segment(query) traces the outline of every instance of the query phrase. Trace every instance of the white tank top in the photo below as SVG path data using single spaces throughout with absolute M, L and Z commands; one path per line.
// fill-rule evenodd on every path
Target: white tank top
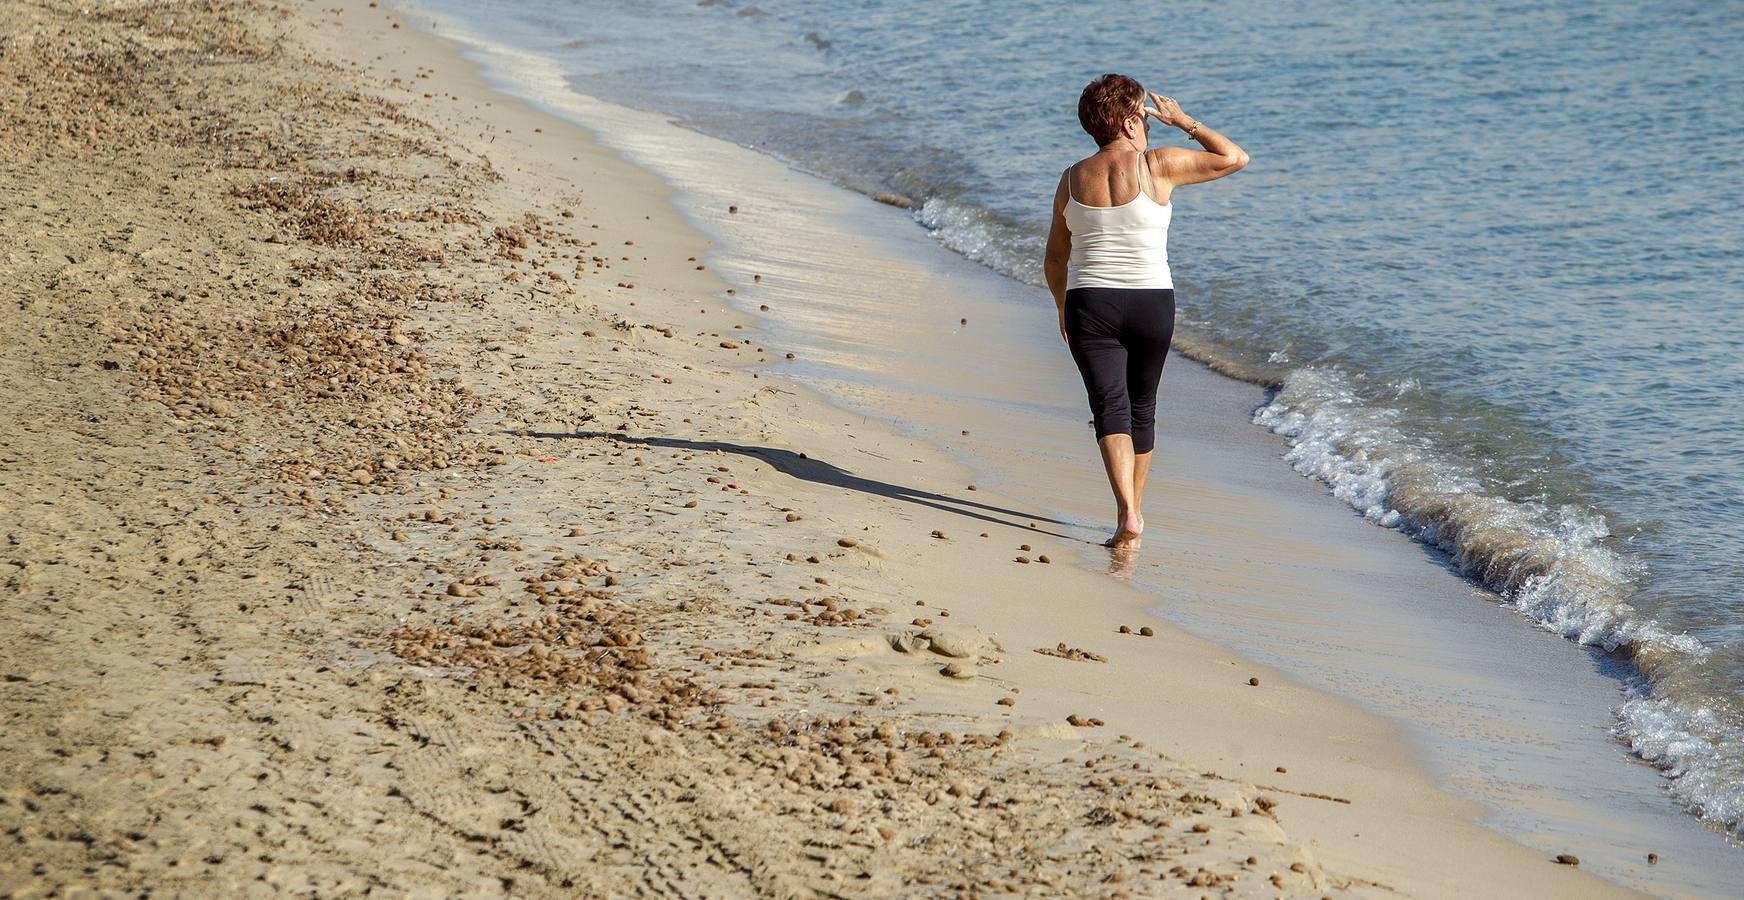
M 1135 166 L 1139 183 L 1138 195 L 1128 203 L 1111 207 L 1086 206 L 1070 196 L 1070 175 L 1067 176 L 1069 198 L 1064 210 L 1064 218 L 1072 237 L 1066 284 L 1068 290 L 1081 287 L 1142 288 L 1172 288 L 1172 279 L 1167 257 L 1167 237 L 1173 204 L 1157 204 L 1144 188 L 1148 178 L 1148 169 L 1141 152 Z

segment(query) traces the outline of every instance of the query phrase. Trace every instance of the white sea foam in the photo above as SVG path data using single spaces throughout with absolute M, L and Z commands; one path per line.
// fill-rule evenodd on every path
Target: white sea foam
M 985 208 L 935 197 L 926 200 L 914 213 L 915 219 L 946 247 L 959 254 L 1027 284 L 1042 285 L 1040 248 L 1028 247 L 1014 229 Z
M 1640 695 L 1624 703 L 1618 710 L 1619 722 L 1614 731 L 1641 758 L 1655 765 L 1670 778 L 1670 792 L 1682 805 L 1699 816 L 1725 826 L 1735 834 L 1744 836 L 1744 766 L 1739 765 L 1744 749 L 1744 733 L 1728 727 L 1708 708 L 1689 709 L 1687 705 L 1668 698 L 1654 698 L 1642 687 Z
M 1447 552 L 1463 572 L 1498 592 L 1507 604 L 1542 627 L 1578 643 L 1626 653 L 1647 679 L 1668 662 L 1686 666 L 1710 651 L 1690 635 L 1672 633 L 1631 606 L 1626 599 L 1635 580 L 1635 563 L 1604 544 L 1610 530 L 1603 514 L 1570 504 L 1555 507 L 1492 496 L 1456 461 L 1438 457 L 1393 426 L 1399 411 L 1363 401 L 1338 370 L 1306 365 L 1291 371 L 1272 401 L 1253 412 L 1253 421 L 1287 438 L 1286 460 L 1300 473 L 1319 480 L 1371 522 L 1396 529 Z M 1618 734 L 1645 760 L 1657 765 L 1672 781 L 1671 793 L 1697 814 L 1744 834 L 1744 783 L 1739 771 L 1744 755 L 1744 735 L 1731 734 L 1710 709 L 1678 700 L 1641 694 L 1619 708 Z

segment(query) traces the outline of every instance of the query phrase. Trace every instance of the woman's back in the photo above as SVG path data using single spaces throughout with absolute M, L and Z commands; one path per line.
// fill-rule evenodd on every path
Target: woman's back
M 1066 287 L 1173 288 L 1167 256 L 1167 237 L 1173 204 L 1160 204 L 1150 197 L 1148 171 L 1141 152 L 1121 161 L 1091 157 L 1067 173 L 1069 195 L 1063 214 L 1072 239 Z

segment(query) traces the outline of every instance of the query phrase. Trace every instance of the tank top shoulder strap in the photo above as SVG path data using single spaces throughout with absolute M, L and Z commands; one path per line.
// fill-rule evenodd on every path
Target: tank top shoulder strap
M 1141 150 L 1137 152 L 1135 164 L 1135 175 L 1138 180 L 1139 193 L 1143 194 L 1149 199 L 1155 200 L 1149 196 L 1148 185 L 1150 181 L 1145 151 Z

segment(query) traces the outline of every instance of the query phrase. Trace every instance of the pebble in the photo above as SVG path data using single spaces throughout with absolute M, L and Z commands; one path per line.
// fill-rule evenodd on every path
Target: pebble
M 1247 682 L 1250 686 L 1254 686 L 1256 687 L 1260 685 L 1260 680 L 1256 677 L 1250 677 Z
M 977 674 L 974 669 L 958 663 L 949 663 L 940 670 L 942 674 L 948 677 L 961 680 L 969 680 L 975 678 Z
M 845 538 L 840 538 L 837 542 L 838 546 L 845 548 L 852 548 L 858 546 L 858 541 L 853 539 Z
M 1051 564 L 1051 559 L 1046 555 L 1041 555 L 1037 557 L 1037 562 L 1043 564 Z
M 1647 862 L 1651 865 L 1656 865 L 1659 859 L 1658 853 L 1649 853 L 1647 856 Z
M 1144 626 L 1140 628 L 1139 632 L 1141 636 L 1150 637 L 1154 636 L 1155 632 L 1153 628 L 1149 626 Z
M 1572 854 L 1559 854 L 1553 859 L 1557 864 L 1577 867 L 1581 864 L 1578 857 Z
M 1132 629 L 1128 626 L 1123 624 L 1119 626 L 1118 633 L 1123 634 L 1132 634 Z

